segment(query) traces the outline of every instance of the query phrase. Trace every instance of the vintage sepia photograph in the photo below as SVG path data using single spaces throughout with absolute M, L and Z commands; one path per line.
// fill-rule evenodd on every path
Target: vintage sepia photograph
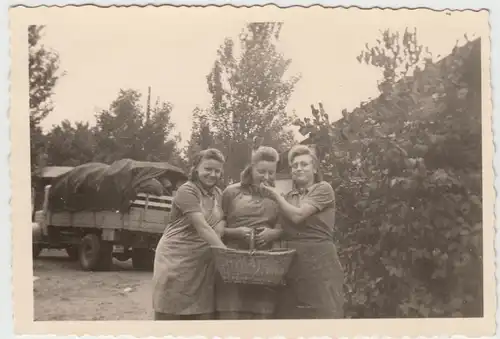
M 11 8 L 12 56 L 12 133 L 14 310 L 19 333 L 82 335 L 224 334 L 231 327 L 231 335 L 299 335 L 300 330 L 317 335 L 493 335 L 495 326 L 493 143 L 490 71 L 490 40 L 488 11 L 331 8 L 225 7 L 19 7 Z

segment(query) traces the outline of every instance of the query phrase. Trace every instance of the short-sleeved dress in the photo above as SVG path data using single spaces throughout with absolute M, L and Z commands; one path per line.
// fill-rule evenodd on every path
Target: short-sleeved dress
M 238 319 L 267 318 L 272 317 L 275 311 L 277 292 L 271 287 L 240 284 L 232 284 L 224 283 L 217 273 L 216 282 L 216 308 L 219 318 L 224 319 L 229 319 L 240 318 Z M 243 186 L 239 183 L 228 186 L 223 193 L 222 204 L 226 219 L 226 228 L 231 228 L 244 227 L 255 228 L 260 226 L 275 227 L 278 219 L 278 209 L 276 203 L 272 200 L 261 195 L 259 190 L 249 186 Z M 247 242 L 235 239 L 229 239 L 225 238 L 224 241 L 229 248 L 242 249 L 250 249 Z M 272 244 L 266 248 L 272 248 Z
M 223 214 L 221 206 L 222 191 L 215 186 L 210 192 L 196 183 L 188 181 L 179 188 L 173 200 L 171 220 L 157 246 L 154 264 L 153 287 L 153 307 L 156 312 L 166 314 L 184 316 L 210 314 L 214 313 L 215 302 L 214 298 L 215 290 L 215 270 L 210 245 L 201 237 L 186 215 L 191 212 L 202 212 L 209 226 L 213 227 L 223 219 Z
M 282 221 L 283 235 L 287 247 L 296 249 L 296 254 L 286 278 L 287 284 L 280 294 L 277 314 L 278 318 L 291 319 L 323 319 L 342 318 L 344 299 L 343 291 L 344 273 L 337 253 L 333 234 L 335 219 L 335 198 L 333 189 L 327 182 L 322 181 L 311 186 L 302 192 L 294 190 L 286 194 L 286 201 L 298 207 L 302 204 L 307 203 L 316 207 L 317 212 L 296 225 L 284 217 Z

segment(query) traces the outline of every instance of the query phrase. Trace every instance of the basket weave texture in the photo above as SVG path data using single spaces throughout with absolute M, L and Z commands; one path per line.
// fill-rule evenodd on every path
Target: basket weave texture
M 253 250 L 254 246 L 254 236 L 252 235 L 250 250 L 240 250 L 228 248 L 212 247 L 212 251 L 214 255 L 215 265 L 225 283 L 253 284 L 258 285 L 281 285 L 285 284 L 284 278 L 289 268 L 296 250 L 283 248 L 273 249 L 268 251 L 258 250 Z

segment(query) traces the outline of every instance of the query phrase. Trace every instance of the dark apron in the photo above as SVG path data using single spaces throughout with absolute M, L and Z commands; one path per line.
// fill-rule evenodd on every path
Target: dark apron
M 287 241 L 287 247 L 296 249 L 296 254 L 287 275 L 287 285 L 281 289 L 277 313 L 277 317 L 283 319 L 328 319 L 343 318 L 344 297 L 343 293 L 344 273 L 334 244 L 329 241 L 320 242 L 306 241 Z

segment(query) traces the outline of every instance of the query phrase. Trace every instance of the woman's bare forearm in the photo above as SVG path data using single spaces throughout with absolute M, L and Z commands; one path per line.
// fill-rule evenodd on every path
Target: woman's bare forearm
M 232 239 L 237 239 L 241 238 L 241 233 L 239 229 L 237 228 L 225 228 L 223 233 L 225 237 Z
M 302 205 L 301 207 L 297 207 L 291 204 L 281 195 L 276 195 L 276 201 L 279 205 L 280 209 L 285 217 L 294 223 L 297 224 L 301 222 L 309 216 L 315 212 L 315 208 L 308 204 Z
M 192 223 L 196 229 L 201 238 L 203 239 L 212 246 L 226 247 L 219 236 L 214 229 L 210 227 L 201 213 L 190 213 L 189 216 Z
M 225 225 L 226 227 L 226 222 L 223 220 L 221 220 L 214 228 L 214 229 L 218 236 L 222 239 L 224 235 Z
M 282 236 L 283 234 L 283 230 L 280 228 L 275 228 L 272 230 L 273 234 L 273 240 L 275 241 L 279 240 Z
M 222 247 L 226 247 L 217 233 L 212 228 L 204 229 L 198 231 L 199 235 L 208 243 L 212 246 Z

